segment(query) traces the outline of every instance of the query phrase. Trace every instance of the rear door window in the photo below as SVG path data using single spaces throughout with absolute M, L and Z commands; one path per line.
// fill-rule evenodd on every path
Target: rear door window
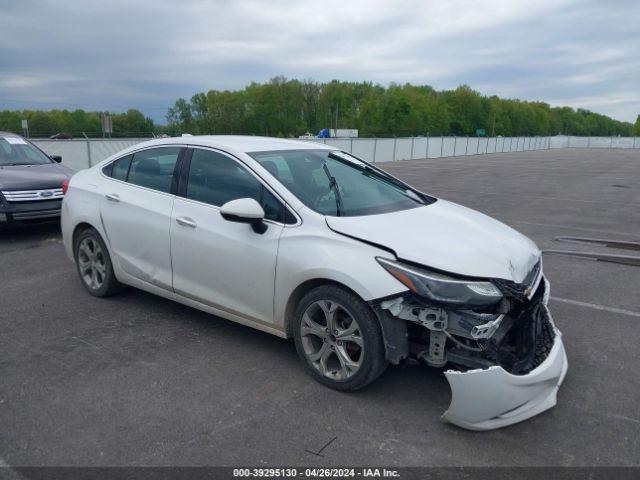
M 111 173 L 112 178 L 117 180 L 126 181 L 127 175 L 131 161 L 132 155 L 127 156 L 119 159 L 114 162 Z
M 127 180 L 130 183 L 162 192 L 170 193 L 175 167 L 182 147 L 160 147 L 141 151 L 134 154 L 131 160 Z

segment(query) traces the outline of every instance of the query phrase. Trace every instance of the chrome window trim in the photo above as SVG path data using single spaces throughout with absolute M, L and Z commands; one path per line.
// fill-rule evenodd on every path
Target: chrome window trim
M 288 224 L 267 219 L 263 220 L 269 224 L 279 225 L 288 228 L 296 227 L 302 224 L 302 219 L 298 214 L 282 197 L 275 189 L 252 168 L 239 158 L 225 151 L 218 148 L 201 145 L 185 144 L 181 143 L 179 144 L 165 144 L 149 146 L 130 151 L 125 154 L 106 162 L 102 162 L 94 166 L 98 169 L 100 176 L 105 179 L 133 187 L 139 188 L 156 193 L 182 199 L 196 204 L 214 208 L 219 210 L 220 207 L 170 193 L 152 189 L 124 181 L 113 178 L 104 174 L 103 169 L 107 166 L 121 159 L 139 152 L 151 149 L 172 147 L 209 150 L 219 153 L 228 157 L 247 169 L 264 187 L 278 199 L 293 216 L 296 220 L 296 223 Z
M 171 193 L 149 188 L 125 181 L 113 178 L 104 174 L 103 169 L 107 166 L 121 159 L 146 150 L 169 147 L 178 148 L 189 148 L 189 145 L 179 144 L 164 144 L 162 145 L 157 145 L 145 147 L 134 151 L 130 151 L 125 154 L 106 162 L 95 165 L 98 170 L 100 176 L 105 179 L 133 187 L 139 188 L 147 191 L 172 197 L 176 197 L 176 195 Z

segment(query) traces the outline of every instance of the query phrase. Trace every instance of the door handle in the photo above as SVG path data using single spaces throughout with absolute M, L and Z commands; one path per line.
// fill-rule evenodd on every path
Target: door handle
M 107 200 L 114 202 L 119 202 L 120 200 L 119 196 L 116 194 L 106 194 L 105 196 Z
M 188 217 L 176 217 L 176 222 L 181 225 L 184 226 L 192 228 L 196 228 L 197 226 L 196 222 L 190 218 Z

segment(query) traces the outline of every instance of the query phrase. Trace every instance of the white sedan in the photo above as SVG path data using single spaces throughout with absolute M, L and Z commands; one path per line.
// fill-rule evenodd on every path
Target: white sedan
M 78 172 L 65 187 L 61 221 L 65 248 L 88 292 L 99 297 L 115 294 L 126 284 L 282 337 L 292 338 L 308 372 L 321 383 L 342 391 L 362 388 L 381 375 L 387 366 L 413 357 L 435 367 L 445 367 L 453 399 L 443 417 L 464 428 L 483 430 L 509 425 L 531 417 L 555 405 L 557 392 L 568 368 L 561 336 L 548 311 L 549 284 L 543 275 L 541 253 L 532 241 L 504 224 L 475 211 L 422 193 L 370 164 L 329 146 L 293 140 L 234 136 L 188 136 L 155 140 L 133 146 L 89 169 Z

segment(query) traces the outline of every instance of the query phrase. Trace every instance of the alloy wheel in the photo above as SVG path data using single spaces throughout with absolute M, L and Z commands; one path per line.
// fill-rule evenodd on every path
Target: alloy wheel
M 331 379 L 343 381 L 351 377 L 357 373 L 362 364 L 364 349 L 364 344 L 359 325 L 355 319 L 344 306 L 334 300 L 319 300 L 310 304 L 303 314 L 301 325 L 301 334 L 302 344 L 305 354 L 311 363 L 322 375 Z
M 80 243 L 78 249 L 78 263 L 81 277 L 87 286 L 93 290 L 97 290 L 101 288 L 106 278 L 106 262 L 104 253 L 98 242 L 92 238 L 85 238 Z

